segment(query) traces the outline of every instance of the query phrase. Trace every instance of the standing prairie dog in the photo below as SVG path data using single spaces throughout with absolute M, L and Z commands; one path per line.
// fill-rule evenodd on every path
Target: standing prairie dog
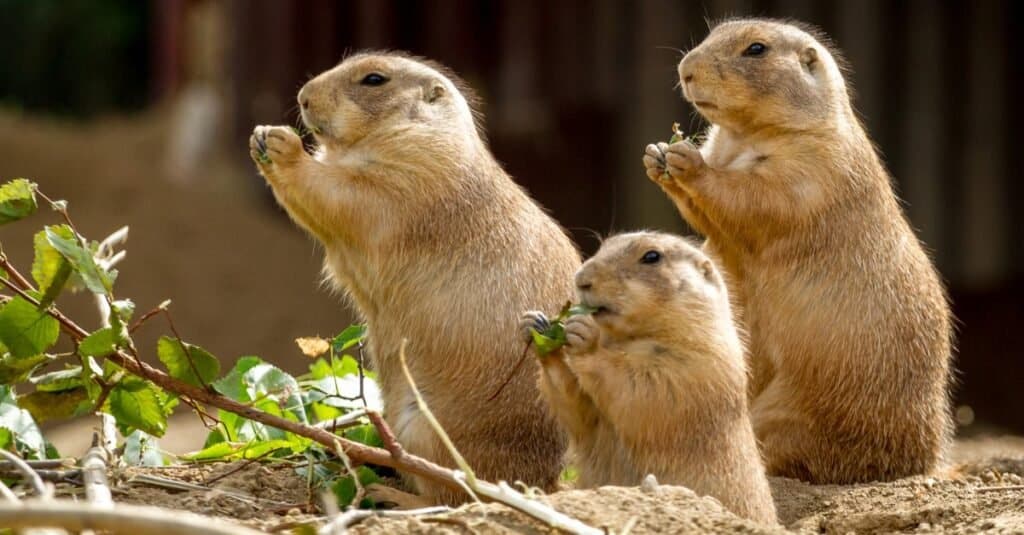
M 661 483 L 684 485 L 700 494 L 713 496 L 734 513 L 758 521 L 775 523 L 775 509 L 747 411 L 744 347 L 734 325 L 725 283 L 708 257 L 684 238 L 661 233 L 639 232 L 614 236 L 604 242 L 600 250 L 582 266 L 575 278 L 580 303 L 598 309 L 592 315 L 570 316 L 565 325 L 567 344 L 562 349 L 541 358 L 540 390 L 569 434 L 582 486 L 638 486 L 647 473 L 654 474 Z M 519 327 L 528 336 L 529 328 L 544 329 L 549 322 L 541 312 L 525 312 Z
M 518 481 L 550 490 L 557 485 L 565 445 L 556 423 L 539 399 L 534 373 L 524 366 L 494 400 L 489 400 L 516 365 L 523 348 L 515 330 L 519 313 L 528 306 L 558 306 L 573 296 L 571 277 L 581 261 L 575 248 L 561 228 L 502 170 L 481 138 L 465 88 L 453 75 L 437 64 L 391 53 L 366 53 L 353 56 L 308 82 L 297 94 L 303 121 L 320 145 L 312 156 L 304 151 L 300 138 L 289 127 L 258 126 L 250 141 L 252 155 L 281 205 L 299 225 L 309 231 L 325 248 L 325 272 L 367 322 L 372 367 L 377 370 L 388 422 L 407 451 L 453 467 L 449 454 L 421 414 L 401 371 L 397 353 L 406 338 L 409 368 L 434 413 L 479 477 Z M 465 495 L 417 479 L 416 488 L 429 501 L 453 504 L 465 501 Z
M 649 146 L 644 160 L 649 177 L 662 187 L 692 226 L 707 237 L 706 250 L 721 260 L 740 305 L 739 315 L 750 336 L 752 418 L 770 473 L 820 483 L 847 483 L 894 479 L 934 470 L 952 434 L 948 393 L 951 355 L 951 314 L 939 276 L 900 209 L 889 176 L 851 106 L 842 71 L 823 37 L 791 24 L 767 20 L 734 20 L 718 25 L 700 45 L 686 54 L 678 69 L 684 96 L 712 124 L 700 148 L 687 141 Z

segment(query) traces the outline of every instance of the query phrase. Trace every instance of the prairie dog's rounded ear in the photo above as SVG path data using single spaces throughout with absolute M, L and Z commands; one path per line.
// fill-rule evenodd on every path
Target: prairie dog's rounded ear
M 808 71 L 813 71 L 818 61 L 818 52 L 812 45 L 802 50 L 800 54 L 800 61 Z
M 699 263 L 698 268 L 700 272 L 705 278 L 708 282 L 717 283 L 714 267 L 711 261 L 706 259 Z
M 440 81 L 431 81 L 427 86 L 425 90 L 425 101 L 429 103 L 433 103 L 447 93 L 445 86 Z

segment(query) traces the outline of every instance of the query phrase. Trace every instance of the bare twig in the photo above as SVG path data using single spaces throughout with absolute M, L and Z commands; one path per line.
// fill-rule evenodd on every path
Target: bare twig
M 348 456 L 338 443 L 334 450 L 342 461 L 345 468 L 352 480 L 355 488 L 355 493 L 349 505 L 351 509 L 358 509 L 365 495 L 365 489 L 359 479 L 359 475 Z
M 51 469 L 66 468 L 74 466 L 73 460 L 69 459 L 49 459 L 45 460 L 22 460 L 21 462 L 36 470 L 41 469 Z M 6 460 L 0 460 L 0 470 L 16 468 L 16 464 Z
M 33 287 L 14 267 L 9 261 L 5 254 L 0 250 L 0 266 L 11 278 L 18 285 L 20 289 L 29 290 Z
M 319 422 L 314 426 L 321 429 L 327 429 L 333 432 L 342 429 L 356 425 L 360 419 L 367 416 L 368 411 L 364 409 L 357 409 L 333 419 Z
M 341 514 L 335 516 L 317 531 L 319 535 L 337 535 L 344 534 L 348 528 L 371 516 L 392 517 L 403 517 L 427 515 L 434 515 L 449 512 L 453 509 L 446 506 L 435 506 L 423 508 L 406 510 L 377 510 L 351 509 Z
M 982 492 L 1005 491 L 1017 491 L 1024 490 L 1024 485 L 1009 485 L 1005 486 L 996 486 L 980 487 L 975 489 L 976 492 Z
M 20 500 L 16 494 L 0 479 L 0 496 L 9 501 L 15 502 L 19 502 Z
M 162 303 L 145 313 L 129 327 L 129 333 L 133 333 L 143 325 L 147 320 L 156 315 L 166 308 L 171 304 L 171 300 L 164 300 Z
M 15 530 L 42 526 L 57 527 L 76 532 L 90 529 L 115 534 L 135 535 L 142 533 L 149 535 L 177 535 L 183 533 L 198 535 L 257 535 L 261 532 L 212 517 L 197 515 L 187 511 L 171 510 L 153 507 L 118 504 L 110 508 L 97 508 L 90 503 L 59 500 L 43 502 L 0 503 L 0 525 Z
M 76 467 L 71 469 L 34 469 L 35 473 L 44 481 L 57 483 L 64 482 L 74 483 L 80 480 L 81 470 Z M 8 479 L 17 478 L 23 473 L 19 470 L 15 469 L 0 469 L 0 479 Z
M 114 503 L 112 497 L 106 474 L 108 469 L 109 453 L 105 448 L 99 434 L 94 434 L 92 446 L 83 457 L 81 463 L 82 474 L 87 500 L 96 507 L 112 507 Z
M 420 392 L 408 367 L 405 354 L 405 349 L 407 345 L 407 339 L 403 339 L 399 351 L 400 362 L 408 385 L 413 393 L 420 411 L 443 443 L 459 469 L 463 472 L 468 487 L 467 491 L 474 500 L 480 501 L 474 492 L 477 480 L 472 468 L 457 449 L 450 437 L 433 414 Z
M 27 464 L 18 456 L 4 449 L 0 449 L 0 456 L 4 457 L 16 467 L 21 473 L 23 477 L 32 487 L 36 493 L 41 497 L 49 497 L 51 493 L 48 491 L 47 487 L 39 476 L 32 467 Z
M 498 396 L 508 384 L 516 374 L 525 360 L 533 341 L 528 341 L 523 351 L 513 369 L 495 392 L 489 397 L 487 401 L 492 401 L 498 397 Z

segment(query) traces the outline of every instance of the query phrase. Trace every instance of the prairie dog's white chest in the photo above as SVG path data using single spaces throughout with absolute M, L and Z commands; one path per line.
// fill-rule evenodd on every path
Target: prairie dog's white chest
M 709 132 L 708 138 L 702 146 L 700 151 L 707 165 L 716 169 L 735 171 L 748 171 L 757 164 L 764 160 L 767 152 L 765 147 L 760 147 L 754 144 L 725 134 L 716 128 L 712 128 Z

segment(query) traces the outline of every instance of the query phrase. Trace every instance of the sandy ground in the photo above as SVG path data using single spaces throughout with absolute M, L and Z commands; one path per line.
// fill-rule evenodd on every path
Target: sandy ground
M 662 486 L 650 493 L 637 488 L 608 487 L 592 490 L 567 490 L 539 498 L 552 506 L 591 525 L 618 533 L 631 526 L 630 533 L 891 533 L 895 532 L 1024 533 L 1024 437 L 959 439 L 954 450 L 952 467 L 932 477 L 916 477 L 894 482 L 848 486 L 812 485 L 789 479 L 773 478 L 771 482 L 781 526 L 763 525 L 735 517 L 712 498 L 699 497 L 686 488 Z M 235 463 L 146 470 L 130 469 L 120 475 L 122 483 L 115 492 L 115 501 L 150 504 L 224 517 L 267 530 L 280 530 L 307 522 L 323 520 L 308 507 L 310 494 L 303 479 L 297 476 L 292 466 Z M 367 519 L 352 528 L 353 533 L 370 534 L 401 533 L 552 533 L 548 528 L 518 512 L 497 504 L 472 504 L 444 514 L 402 519 L 377 517 Z M 210 484 L 216 491 L 172 492 L 149 485 L 126 482 L 141 472 L 198 484 Z M 249 497 L 232 496 L 233 491 Z

